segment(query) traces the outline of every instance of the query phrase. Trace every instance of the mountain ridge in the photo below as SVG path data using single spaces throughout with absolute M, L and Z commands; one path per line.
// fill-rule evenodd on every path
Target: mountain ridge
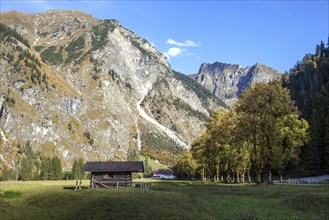
M 60 157 L 64 167 L 71 166 L 74 159 L 81 157 L 87 160 L 124 160 L 138 153 L 163 163 L 172 163 L 180 152 L 189 146 L 198 134 L 205 129 L 204 123 L 214 108 L 222 107 L 220 101 L 206 95 L 200 87 L 191 86 L 173 72 L 165 56 L 159 52 L 146 40 L 120 25 L 117 20 L 98 20 L 90 16 L 69 10 L 69 11 L 50 11 L 38 14 L 10 13 L 1 13 L 0 23 L 13 29 L 1 33 L 1 64 L 0 73 L 2 86 L 0 90 L 1 97 L 0 102 L 1 115 L 0 120 L 0 142 L 4 147 L 0 149 L 1 167 L 16 167 L 19 160 L 25 157 L 18 147 L 30 142 L 34 151 L 41 155 L 56 155 Z M 26 46 L 15 37 L 15 31 L 29 42 Z M 54 13 L 60 19 L 54 20 Z
M 257 63 L 252 66 L 243 67 L 238 64 L 231 64 L 219 62 L 218 61 L 211 64 L 209 63 L 202 63 L 197 74 L 188 75 L 193 79 L 213 94 L 223 100 L 224 100 L 227 105 L 233 106 L 238 97 L 242 92 L 246 88 L 256 83 L 266 83 L 272 80 L 277 79 L 281 77 L 281 73 L 274 69 L 263 64 Z

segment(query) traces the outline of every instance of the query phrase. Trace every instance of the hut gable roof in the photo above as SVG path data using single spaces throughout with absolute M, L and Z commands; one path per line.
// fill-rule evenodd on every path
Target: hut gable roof
M 109 172 L 114 171 L 118 172 L 122 171 L 135 172 L 144 172 L 144 168 L 143 163 L 142 161 L 114 161 L 110 162 L 88 162 L 84 165 L 83 170 L 85 172 Z

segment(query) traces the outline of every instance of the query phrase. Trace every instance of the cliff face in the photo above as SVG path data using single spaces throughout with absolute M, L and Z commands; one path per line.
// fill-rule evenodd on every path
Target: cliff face
M 272 80 L 280 77 L 281 75 L 277 70 L 273 69 L 262 64 L 256 64 L 250 67 L 242 67 L 239 65 L 235 65 L 217 62 L 213 63 L 214 64 L 203 63 L 199 69 L 199 73 L 195 75 L 190 75 L 190 77 L 203 86 L 209 91 L 218 97 L 222 99 L 229 105 L 233 105 L 238 97 L 242 92 L 247 87 L 256 83 L 266 83 Z
M 14 167 L 19 153 L 19 146 L 29 141 L 35 152 L 41 152 L 46 155 L 56 155 L 61 157 L 63 164 L 69 166 L 73 159 L 83 157 L 87 160 L 126 159 L 132 152 L 141 151 L 161 160 L 163 154 L 173 158 L 184 148 L 188 148 L 193 140 L 204 130 L 204 123 L 212 109 L 225 105 L 192 80 L 183 75 L 173 72 L 164 55 L 160 53 L 144 39 L 121 26 L 119 22 L 114 20 L 97 20 L 90 15 L 72 9 L 71 11 L 50 11 L 40 14 L 26 14 L 15 11 L 1 13 L 0 23 L 16 30 L 16 34 L 9 31 L 1 33 L 0 64 L 0 157 L 3 167 Z

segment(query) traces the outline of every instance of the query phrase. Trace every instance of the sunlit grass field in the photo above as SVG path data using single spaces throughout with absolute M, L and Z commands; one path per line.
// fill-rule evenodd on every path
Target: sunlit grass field
M 264 185 L 258 186 L 251 184 L 231 185 L 216 183 L 193 181 L 172 181 L 144 180 L 152 183 L 151 190 L 146 191 L 138 188 L 87 189 L 89 181 L 83 180 L 83 190 L 72 190 L 75 186 L 75 181 L 50 181 L 0 182 L 1 189 L 0 206 L 0 220 L 11 219 L 203 219 L 313 219 L 328 219 L 329 213 L 329 185 L 313 186 Z

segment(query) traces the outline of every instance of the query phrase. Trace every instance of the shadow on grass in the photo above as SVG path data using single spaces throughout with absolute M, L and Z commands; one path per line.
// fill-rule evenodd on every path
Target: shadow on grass
M 76 190 L 76 187 L 74 186 L 66 186 L 62 188 L 65 190 Z M 89 187 L 87 186 L 82 186 L 81 189 L 86 190 L 84 189 L 89 189 Z

